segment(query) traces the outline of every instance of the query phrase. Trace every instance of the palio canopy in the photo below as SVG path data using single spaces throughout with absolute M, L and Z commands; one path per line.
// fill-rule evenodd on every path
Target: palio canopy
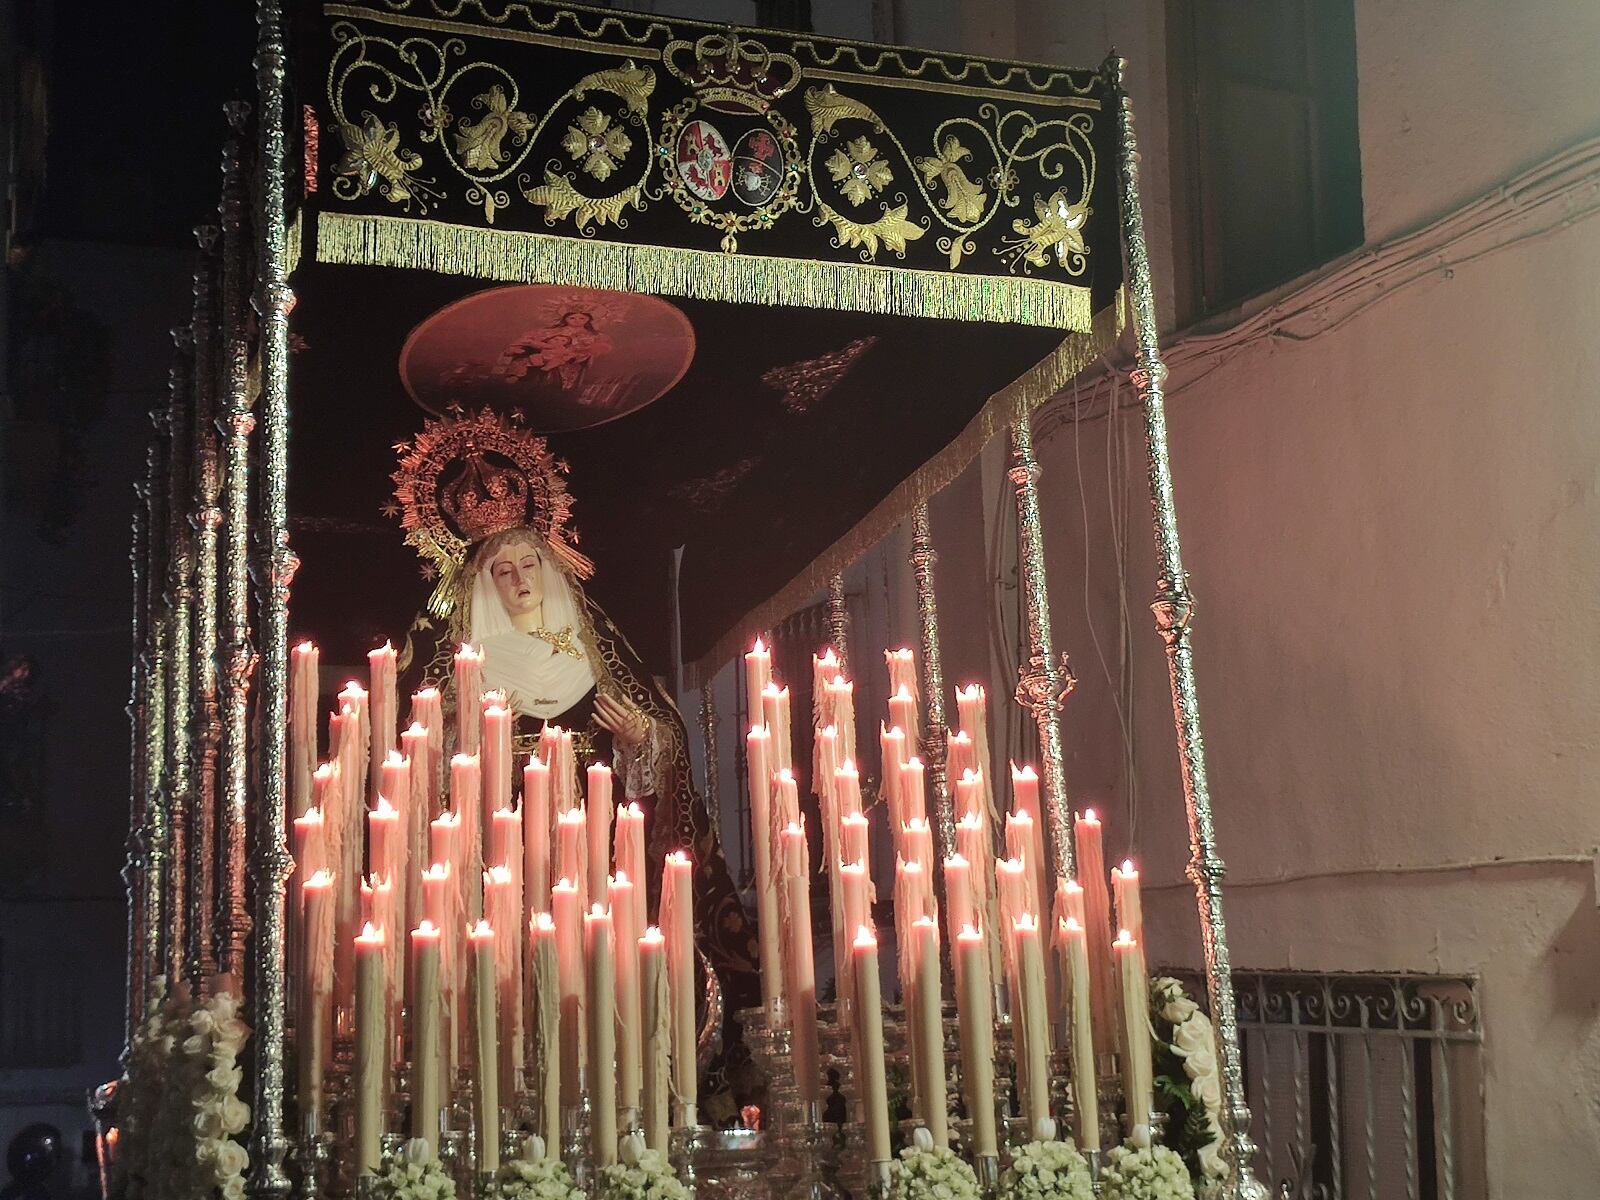
M 318 635 L 336 661 L 404 628 L 426 590 L 398 534 L 379 514 L 389 495 L 390 446 L 448 407 L 517 409 L 570 462 L 576 526 L 599 570 L 591 587 L 647 655 L 665 661 L 670 550 L 684 546 L 679 593 L 685 658 L 715 663 L 743 636 L 782 615 L 961 470 L 992 433 L 1053 394 L 1117 334 L 1121 272 L 1112 119 L 1096 72 L 996 62 L 549 4 L 483 4 L 421 0 L 400 8 L 329 4 L 308 12 L 297 33 L 295 81 L 305 109 L 305 199 L 299 224 L 291 493 L 297 549 L 296 625 Z M 352 580 L 394 580 L 355 599 Z

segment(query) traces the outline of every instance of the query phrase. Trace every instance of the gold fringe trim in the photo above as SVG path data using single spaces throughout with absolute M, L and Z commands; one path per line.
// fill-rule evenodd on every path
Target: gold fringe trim
M 395 267 L 509 282 L 550 283 L 736 303 L 801 307 L 903 316 L 980 321 L 1090 332 L 1095 320 L 1087 287 L 1022 277 L 969 275 L 866 264 L 824 262 L 596 240 L 569 236 L 456 225 L 404 217 L 318 213 L 316 259 L 325 263 Z
M 1055 351 L 993 396 L 954 439 L 893 490 L 856 525 L 768 599 L 751 610 L 705 654 L 685 665 L 686 686 L 693 689 L 710 678 L 761 630 L 768 629 L 825 588 L 829 577 L 842 571 L 879 542 L 918 505 L 924 503 L 958 477 L 994 435 L 1022 419 L 1063 389 L 1076 375 L 1111 349 L 1120 337 L 1126 320 L 1125 291 L 1119 288 L 1114 302 L 1093 316 L 1091 331 L 1071 334 Z

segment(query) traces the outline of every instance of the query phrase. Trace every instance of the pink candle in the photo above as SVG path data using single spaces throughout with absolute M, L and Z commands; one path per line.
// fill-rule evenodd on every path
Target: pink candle
M 773 868 L 772 829 L 772 738 L 766 725 L 754 725 L 747 734 L 747 775 L 751 815 L 752 851 L 757 909 L 757 928 L 763 1007 L 770 1021 L 776 1017 L 777 1002 L 782 993 L 783 981 L 780 949 L 781 935 L 776 873 Z
M 467 920 L 473 923 L 482 915 L 480 890 L 476 885 L 481 875 L 483 842 L 486 828 L 482 813 L 482 782 L 478 755 L 474 754 L 456 754 L 451 761 L 451 809 L 459 821 L 459 851 L 462 857 L 462 868 L 458 880 L 462 886 Z
M 550 852 L 551 824 L 549 767 L 535 756 L 531 756 L 524 769 L 522 806 L 524 846 L 524 879 L 526 918 L 530 921 L 534 913 L 548 911 L 550 879 Z
M 561 1067 L 561 1001 L 557 928 L 548 910 L 535 913 L 531 931 L 532 937 L 530 978 L 535 997 L 530 1007 L 533 1019 L 532 1034 L 536 1047 L 535 1069 L 530 1076 L 534 1092 L 534 1109 L 537 1114 L 536 1129 L 545 1139 L 545 1156 L 559 1156 L 562 1100 Z
M 647 1146 L 663 1153 L 667 1152 L 669 1136 L 669 1117 L 668 1112 L 670 1023 L 665 964 L 665 940 L 659 928 L 650 926 L 639 940 L 641 1008 L 641 1027 L 645 1038 L 642 1068 L 642 1124 Z
M 355 940 L 354 950 L 357 980 L 354 1060 L 352 1066 L 355 1100 L 354 1140 L 355 1165 L 358 1176 L 376 1173 L 379 1162 L 379 1146 L 382 1129 L 382 1109 L 389 1064 L 387 1026 L 384 931 L 369 924 Z
M 813 775 L 814 792 L 820 797 L 831 798 L 836 780 L 835 776 L 840 762 L 838 735 L 836 727 L 830 724 L 816 729 L 814 737 L 814 747 L 815 761 Z
M 889 700 L 889 709 L 891 724 L 905 731 L 910 744 L 914 746 L 919 735 L 919 722 L 915 692 L 908 686 L 901 683 Z
M 791 951 L 785 957 L 786 981 L 791 1021 L 791 1055 L 797 1091 L 805 1121 L 820 1121 L 820 1062 L 817 1024 L 815 968 L 813 956 L 809 889 L 811 870 L 809 850 L 803 825 L 792 821 L 780 833 L 784 864 L 784 879 L 788 892 L 788 944 Z
M 1078 879 L 1083 888 L 1086 942 L 1091 978 L 1092 1012 L 1097 1055 L 1111 1054 L 1116 1044 L 1118 1020 L 1114 983 L 1115 970 L 1111 952 L 1110 908 L 1103 854 L 1102 826 L 1093 809 L 1087 809 L 1075 821 Z
M 584 981 L 581 914 L 578 891 L 573 881 L 562 878 L 552 887 L 551 913 L 556 929 L 560 1011 L 560 1070 L 562 1105 L 568 1107 L 578 1104 L 581 1094 L 579 1067 L 584 1039 Z
M 604 1009 L 606 999 L 615 996 L 613 925 L 610 912 L 597 902 L 584 917 L 584 938 L 588 991 L 595 999 L 596 1010 L 587 1028 L 587 1066 L 591 1098 L 590 1153 L 595 1166 L 602 1169 L 615 1163 L 617 1151 L 616 1027 Z
M 296 874 L 302 881 L 328 868 L 325 825 L 322 809 L 312 806 L 294 820 L 292 827 L 292 850 Z
M 840 862 L 845 863 L 864 863 L 868 860 L 869 838 L 869 821 L 862 813 L 858 812 L 845 817 L 841 822 L 840 851 Z M 846 929 L 856 926 L 847 924 Z
M 852 815 L 859 815 L 863 812 L 859 772 L 853 759 L 846 758 L 835 773 L 835 793 L 841 822 Z
M 843 760 L 854 761 L 858 754 L 853 697 L 853 683 L 841 675 L 826 684 L 832 721 L 838 730 L 840 743 L 840 753 Z
M 832 722 L 832 716 L 827 707 L 828 701 L 826 690 L 828 683 L 838 676 L 840 669 L 840 661 L 833 646 L 828 646 L 820 656 L 814 654 L 812 658 L 813 666 L 813 687 L 812 692 L 815 724 L 821 727 Z
M 520 926 L 522 900 L 516 879 L 506 866 L 494 866 L 483 873 L 485 915 L 489 928 L 507 931 L 494 942 L 494 976 L 498 1032 L 498 1079 L 500 1093 L 508 1098 L 515 1096 L 520 1087 L 523 1056 L 521 940 L 514 933 Z
M 977 765 L 971 735 L 964 730 L 954 730 L 947 735 L 947 748 L 946 769 L 947 777 L 959 784 L 966 772 L 976 770 Z M 967 811 L 958 804 L 958 811 L 963 814 Z
M 673 1089 L 678 1101 L 678 1125 L 691 1126 L 697 1124 L 697 1099 L 693 913 L 692 900 L 692 864 L 685 853 L 680 850 L 669 853 L 664 863 L 661 898 L 661 928 L 667 942 L 666 950 L 670 1001 Z
M 905 731 L 898 727 L 880 727 L 880 747 L 882 766 L 882 792 L 887 805 L 892 828 L 897 828 L 903 821 L 899 791 L 901 779 L 901 769 L 908 759 Z
M 987 808 L 983 784 L 980 774 L 973 770 L 965 770 L 956 780 L 955 789 L 956 807 L 962 819 L 969 817 L 986 818 Z
M 405 859 L 399 813 L 385 796 L 379 795 L 376 807 L 367 811 L 369 846 L 369 860 L 372 873 L 391 883 L 402 877 Z
M 464 643 L 455 655 L 454 666 L 456 693 L 456 750 L 462 754 L 477 754 L 480 742 L 480 699 L 482 692 L 483 653 Z
M 616 1037 L 618 1065 L 617 1102 L 621 1109 L 637 1109 L 640 1105 L 642 1041 L 640 1036 L 639 939 L 644 932 L 639 920 L 641 909 L 635 902 L 636 883 L 620 869 L 608 884 L 615 937 Z
M 288 746 L 291 812 L 295 816 L 304 814 L 312 803 L 312 777 L 317 759 L 317 734 L 316 723 L 319 688 L 319 650 L 311 641 L 303 641 L 292 648 L 289 673 L 288 714 Z
M 1049 1058 L 1048 1014 L 1044 980 L 1044 960 L 1039 928 L 1034 914 L 1025 911 L 1013 920 L 1014 954 L 1017 963 L 1019 1016 L 1012 1025 L 1018 1034 L 1019 1077 L 1022 1084 L 1022 1108 L 1029 1129 L 1037 1129 L 1040 1121 L 1049 1117 Z
M 889 676 L 889 692 L 891 696 L 898 694 L 902 688 L 910 692 L 914 697 L 917 693 L 917 684 L 913 652 L 908 647 L 894 650 L 885 651 L 885 660 Z
M 1134 1129 L 1149 1125 L 1153 1090 L 1152 1051 L 1148 1022 L 1148 979 L 1142 946 L 1132 938 L 1128 930 L 1121 930 L 1113 945 L 1122 1019 L 1121 1062 L 1129 1125 Z
M 1087 1149 L 1100 1149 L 1094 1037 L 1092 1028 L 1090 976 L 1083 927 L 1077 918 L 1069 916 L 1063 921 L 1061 930 L 1067 995 L 1068 1043 L 1070 1047 L 1074 1104 L 1075 1134 L 1079 1145 Z
M 588 891 L 587 884 L 588 859 L 587 854 L 586 812 L 580 808 L 574 808 L 562 814 L 557 820 L 556 869 L 560 878 L 570 881 L 578 892 L 580 915 Z
M 483 780 L 482 787 L 482 801 L 485 829 L 494 811 L 511 808 L 512 786 L 512 773 L 511 738 L 513 714 L 499 704 L 491 704 L 483 710 L 482 719 L 481 764 Z
M 1131 860 L 1125 860 L 1120 868 L 1112 867 L 1111 874 L 1118 927 L 1128 931 L 1133 941 L 1143 946 L 1144 942 L 1139 874 Z
M 868 1159 L 874 1163 L 887 1163 L 891 1155 L 882 1019 L 882 1003 L 877 940 L 869 926 L 862 924 L 852 946 L 852 977 L 854 985 L 856 1039 L 859 1046 L 860 1097 L 867 1134 Z
M 1043 900 L 1044 896 L 1043 865 L 1041 861 L 1041 845 L 1037 835 L 1037 823 L 1027 812 L 1014 812 L 1006 816 L 1005 840 L 1008 856 L 1023 862 L 1027 881 L 1028 908 L 1036 913 L 1044 911 Z
M 570 810 L 579 804 L 574 742 L 571 730 L 558 729 L 551 760 L 553 791 L 555 810 L 558 815 Z
M 414 1074 L 412 1086 L 412 1135 L 435 1144 L 439 1133 L 442 1090 L 442 1069 L 447 1051 L 442 1029 L 442 972 L 445 956 L 441 930 L 425 920 L 412 932 L 412 995 L 417 997 L 412 1025 Z
M 971 863 L 958 853 L 945 858 L 943 864 L 943 876 L 945 887 L 945 907 L 947 937 L 953 946 L 961 930 L 969 926 L 976 928 L 978 916 L 972 893 Z
M 932 916 L 924 915 L 912 923 L 911 934 L 916 971 L 913 981 L 915 999 L 913 1027 L 909 1031 L 917 1067 L 914 1076 L 917 1082 L 915 1110 L 921 1118 L 938 1148 L 948 1148 L 949 1142 L 946 1066 L 945 1061 L 941 985 L 937 925 Z
M 908 823 L 913 820 L 927 820 L 925 773 L 923 764 L 920 758 L 913 756 L 900 769 L 900 791 L 902 820 Z
M 790 696 L 788 688 L 769 683 L 762 693 L 762 708 L 764 723 L 772 737 L 770 766 L 772 770 L 792 769 L 792 729 L 790 721 Z
M 773 800 L 773 820 L 776 828 L 780 830 L 799 818 L 799 802 L 797 781 L 790 769 L 784 768 L 778 771 L 774 779 Z
M 597 761 L 588 767 L 586 805 L 589 896 L 596 899 L 604 895 L 611 865 L 610 861 L 613 809 L 613 779 L 611 767 Z
M 444 762 L 444 722 L 441 696 L 436 688 L 428 687 L 413 693 L 412 702 L 413 723 L 427 730 L 427 750 L 425 774 L 428 797 L 428 812 L 430 816 L 437 815 L 441 805 L 442 785 L 441 774 Z M 414 764 L 423 760 L 414 757 Z
M 370 704 L 370 761 L 375 764 L 382 764 L 395 748 L 398 718 L 398 702 L 396 692 L 396 669 L 397 655 L 391 643 L 387 642 L 383 646 L 368 652 Z M 378 784 L 374 781 L 372 789 L 372 799 L 376 795 Z
M 926 820 L 921 818 L 911 818 L 904 825 L 901 835 L 901 854 L 907 861 L 917 864 L 927 878 L 931 878 L 933 862 L 933 848 L 931 828 Z
M 299 1098 L 303 1112 L 317 1129 L 321 1128 L 325 1068 L 331 1048 L 332 1030 L 331 1004 L 334 981 L 334 950 L 336 893 L 332 876 L 327 870 L 318 870 L 302 882 L 300 889 L 304 918 L 300 960 L 299 1012 L 297 1019 L 297 1053 Z
M 841 868 L 841 889 L 847 926 L 858 928 L 868 920 L 869 892 L 870 885 L 864 861 L 857 860 L 844 864 Z
M 758 636 L 751 651 L 747 652 L 744 657 L 746 673 L 746 688 L 747 704 L 753 706 L 759 703 L 767 686 L 771 681 L 771 653 Z
M 500 808 L 493 813 L 490 827 L 489 846 L 486 867 L 506 867 L 520 882 L 522 871 L 522 820 L 520 812 L 507 808 Z
M 614 859 L 618 875 L 624 875 L 635 884 L 633 891 L 634 917 L 633 928 L 642 931 L 648 924 L 645 888 L 645 817 L 638 802 L 630 802 L 620 807 L 617 812 L 614 845 Z
M 959 727 L 970 735 L 977 767 L 987 778 L 992 776 L 989 752 L 987 706 L 986 692 L 981 684 L 972 683 L 956 692 Z

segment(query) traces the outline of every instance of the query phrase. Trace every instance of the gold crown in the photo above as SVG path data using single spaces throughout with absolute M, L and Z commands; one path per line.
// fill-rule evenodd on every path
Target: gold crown
M 663 63 L 671 74 L 697 90 L 722 92 L 728 90 L 771 103 L 794 89 L 801 79 L 800 63 L 790 55 L 772 52 L 759 41 L 731 32 L 727 34 L 709 34 L 693 42 L 675 39 L 663 51 Z
M 426 561 L 424 572 L 438 579 L 428 607 L 438 616 L 447 617 L 455 605 L 461 574 L 472 546 L 509 529 L 530 528 L 568 571 L 583 580 L 593 575 L 593 563 L 576 549 L 577 533 L 569 527 L 572 499 L 566 485 L 567 464 L 553 456 L 546 441 L 486 408 L 473 416 L 456 413 L 441 419 L 429 419 L 413 442 L 396 445 L 401 460 L 394 474 L 396 500 L 407 543 L 415 547 Z

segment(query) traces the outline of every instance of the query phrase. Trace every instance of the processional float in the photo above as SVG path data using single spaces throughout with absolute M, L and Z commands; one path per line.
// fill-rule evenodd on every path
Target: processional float
M 256 109 L 229 105 L 218 227 L 201 229 L 193 299 L 135 509 L 127 1074 L 106 1092 L 103 1145 L 126 1192 L 285 1196 L 465 1185 L 552 1195 L 563 1157 L 581 1184 L 612 1195 L 618 1134 L 633 1185 L 665 1197 L 671 1170 L 706 1192 L 887 1187 L 915 1196 L 918 1179 L 1005 1190 L 1030 1168 L 1077 1169 L 1040 1141 L 1071 1130 L 1108 1195 L 1152 1195 L 1148 1075 L 1142 947 L 1119 1025 L 1113 981 L 1074 974 L 1073 955 L 1111 936 L 1093 814 L 1073 820 L 1059 722 L 1072 679 L 1053 641 L 1030 414 L 1115 343 L 1131 310 L 1159 562 L 1154 613 L 1167 650 L 1220 1085 L 1216 1194 L 1257 1198 L 1190 636 L 1193 605 L 1179 549 L 1132 112 L 1115 56 L 1094 71 L 1009 63 L 547 3 L 260 4 Z M 593 592 L 646 653 L 705 681 L 789 613 L 825 592 L 831 648 L 814 659 L 812 762 L 795 762 L 788 699 L 759 643 L 745 655 L 760 940 L 761 996 L 723 1030 L 718 969 L 697 968 L 688 859 L 623 864 L 627 812 L 595 773 L 580 804 L 574 751 L 546 728 L 514 800 L 509 706 L 482 711 L 471 647 L 454 657 L 453 720 L 423 700 L 400 737 L 391 637 L 455 628 L 442 601 L 495 504 L 544 514 L 567 476 L 579 500 Z M 1035 721 L 1040 768 L 1020 771 L 1002 845 L 979 689 L 946 693 L 927 501 L 1003 429 L 1010 441 L 1028 639 L 1015 695 Z M 844 567 L 909 517 L 919 653 L 890 656 L 888 710 L 852 690 Z M 422 825 L 463 821 L 465 778 L 482 806 L 461 908 L 423 918 L 425 852 L 385 877 L 380 866 L 424 844 Z M 899 866 L 878 907 L 842 844 L 870 837 L 859 788 L 878 738 L 855 739 L 856 707 L 884 720 L 879 774 Z M 766 1112 L 716 1131 L 695 1108 L 700 1040 L 749 1057 Z M 399 496 L 409 533 L 435 520 L 446 542 L 428 621 L 400 533 L 376 514 L 388 497 L 392 442 L 410 447 Z M 588 934 L 572 962 L 596 996 L 646 972 L 612 1020 L 568 1024 L 555 941 Z M 358 664 L 371 652 L 371 684 L 333 702 L 337 739 L 318 778 L 320 682 L 307 663 Z M 892 1173 L 886 1074 L 909 1070 L 908 1147 Z M 880 1005 L 874 911 L 892 921 L 902 1004 Z M 355 840 L 312 862 L 307 831 L 337 805 Z M 836 1002 L 817 1005 L 812 911 L 831 950 Z M 643 1079 L 625 1104 L 609 1076 L 619 1029 Z M 340 874 L 362 878 L 364 929 L 335 920 Z M 582 876 L 612 899 L 588 912 L 549 904 Z M 810 785 L 825 863 L 816 881 L 797 796 Z M 417 474 L 448 428 L 456 456 L 424 496 Z M 310 991 L 324 928 L 337 999 Z M 587 1083 L 554 1099 L 540 1076 L 564 1063 Z M 566 864 L 565 819 L 602 826 Z M 495 926 L 494 887 L 515 875 L 521 898 Z M 714 793 L 716 716 L 707 687 L 701 714 Z M 1117 873 L 1119 921 L 1138 906 L 1132 873 Z M 840 1068 L 836 1113 L 820 1096 L 822 1063 Z M 414 800 L 412 835 L 382 832 Z M 291 651 L 291 631 L 314 634 L 321 651 Z M 451 750 L 471 751 L 468 775 L 445 767 Z M 625 688 L 616 724 L 644 711 Z M 441 964 L 440 924 L 460 926 Z M 515 825 L 518 851 L 490 850 Z

